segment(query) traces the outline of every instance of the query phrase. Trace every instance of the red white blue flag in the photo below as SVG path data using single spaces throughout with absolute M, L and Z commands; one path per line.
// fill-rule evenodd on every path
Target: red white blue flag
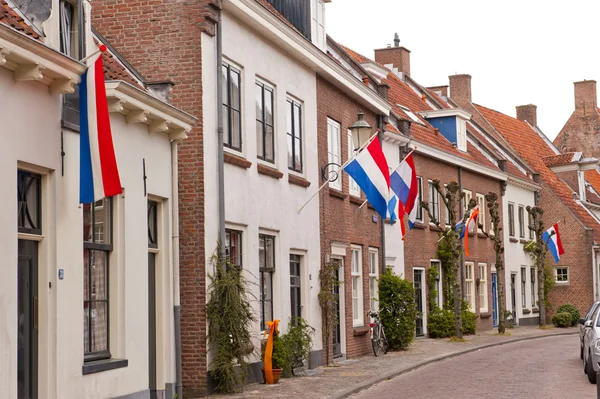
M 120 194 L 122 189 L 114 149 L 107 102 L 102 57 L 100 53 L 91 64 L 81 78 L 79 86 L 80 106 L 80 203 L 89 203 L 97 201 L 103 198 Z M 101 45 L 100 51 L 105 51 L 106 47 Z
M 382 218 L 386 219 L 388 212 L 388 204 L 390 185 L 390 179 L 388 165 L 380 145 L 379 141 L 376 137 L 371 143 L 352 160 L 344 169 L 354 180 L 365 194 L 367 199 Z
M 555 224 L 542 234 L 542 239 L 546 244 L 554 259 L 555 263 L 558 263 L 561 255 L 565 253 L 562 244 L 559 233 L 558 224 Z
M 401 220 L 404 214 L 408 214 L 409 228 L 413 229 L 416 219 L 417 211 L 420 204 L 417 204 L 418 191 L 417 176 L 412 153 L 410 153 L 399 165 L 390 177 L 390 187 L 392 191 L 399 200 L 399 208 L 398 215 Z

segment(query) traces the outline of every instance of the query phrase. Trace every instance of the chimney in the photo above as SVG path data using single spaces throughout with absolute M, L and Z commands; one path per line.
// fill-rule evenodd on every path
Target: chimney
M 471 92 L 471 76 L 467 74 L 453 75 L 449 76 L 450 86 L 450 97 L 455 100 L 461 105 L 465 102 L 471 103 L 472 99 Z
M 533 104 L 526 105 L 516 106 L 516 111 L 517 119 L 521 121 L 526 121 L 532 126 L 537 126 L 537 106 Z
M 596 81 L 592 80 L 583 80 L 585 81 L 576 82 L 574 83 L 575 105 L 575 109 L 578 110 L 589 111 L 598 107 L 597 106 Z
M 394 47 L 389 47 L 375 50 L 375 61 L 383 65 L 391 64 L 400 71 L 403 75 L 405 74 L 410 76 L 410 51 L 404 47 L 400 46 L 400 40 L 397 32 L 394 37 Z

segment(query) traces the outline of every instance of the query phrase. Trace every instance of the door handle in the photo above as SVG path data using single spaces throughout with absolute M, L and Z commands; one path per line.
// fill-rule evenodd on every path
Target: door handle
M 39 297 L 35 296 L 33 298 L 33 327 L 34 329 L 38 329 L 38 298 Z

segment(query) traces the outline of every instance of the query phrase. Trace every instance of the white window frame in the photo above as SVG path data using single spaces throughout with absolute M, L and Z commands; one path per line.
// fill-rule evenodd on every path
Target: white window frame
M 341 124 L 329 118 L 327 120 L 328 155 L 328 163 L 336 163 L 337 165 L 341 165 Z M 338 178 L 329 182 L 329 187 L 342 191 L 342 176 L 338 166 L 332 165 L 326 174 L 329 178 L 332 174 L 332 168 L 338 172 Z
M 457 147 L 460 151 L 465 152 L 467 151 L 467 142 L 466 125 L 466 121 L 462 119 L 457 117 Z
M 463 200 L 463 214 L 466 214 L 468 207 L 473 195 L 471 190 L 463 189 L 463 194 L 464 192 L 465 196 Z M 475 229 L 474 227 L 469 226 L 469 230 L 468 233 L 474 233 Z
M 536 292 L 537 294 L 536 283 L 537 280 L 536 275 L 536 268 L 532 266 L 530 266 L 530 279 L 531 293 L 531 297 L 532 307 L 537 307 Z
M 518 214 L 519 232 L 519 238 L 524 239 L 525 239 L 526 235 L 525 213 L 525 208 L 524 206 L 519 204 L 517 214 Z
M 567 266 L 557 266 L 559 267 L 554 267 L 554 276 L 556 284 L 569 284 L 570 278 L 569 267 Z M 566 271 L 566 280 L 563 280 L 559 281 L 558 278 L 558 269 L 565 269 Z
M 488 303 L 488 298 L 487 275 L 487 263 L 478 263 L 479 291 L 479 296 L 480 302 L 479 307 L 480 313 L 487 313 L 489 308 Z
M 436 298 L 435 298 L 437 305 L 440 309 L 443 308 L 443 283 L 442 285 L 443 279 L 442 272 L 441 261 L 437 259 L 431 259 L 430 262 L 430 267 L 434 267 L 437 268 L 438 272 L 438 279 L 435 283 L 437 292 L 438 294 Z
M 379 253 L 377 248 L 369 248 L 369 287 L 370 309 L 372 311 L 378 311 L 378 286 L 379 262 Z
M 348 175 L 349 183 L 349 194 L 356 197 L 361 197 L 361 191 L 359 186 L 353 178 Z M 350 159 L 353 155 L 355 151 L 354 144 L 352 138 L 352 132 L 349 128 L 348 131 L 348 159 Z
M 430 180 L 428 180 L 428 199 L 429 209 L 432 214 L 436 220 L 437 222 L 441 222 L 440 217 L 440 215 L 441 199 L 439 194 L 433 185 L 433 182 Z M 434 204 L 433 198 L 431 197 L 436 196 L 437 196 L 437 208 L 431 209 L 432 208 L 432 204 Z M 431 224 L 435 224 L 431 219 L 430 221 Z
M 474 262 L 465 262 L 465 296 L 468 304 L 471 311 L 475 311 L 475 286 L 473 277 L 474 277 Z
M 526 302 L 527 302 L 526 288 L 527 286 L 527 270 L 526 266 L 522 266 L 520 270 L 521 278 L 520 277 L 521 282 L 520 286 L 521 290 L 521 304 L 523 309 L 527 308 Z
M 488 230 L 486 230 L 486 205 L 485 196 L 482 194 L 477 193 L 476 196 L 479 207 L 478 225 L 482 223 L 483 229 L 483 230 L 478 227 L 477 231 L 481 233 Z
M 421 208 L 421 203 L 423 200 L 423 179 L 421 176 L 417 176 L 418 194 L 417 199 L 416 206 L 418 206 L 416 221 L 422 223 L 424 223 L 424 211 L 422 207 Z M 419 216 L 420 213 L 420 218 Z
M 363 289 L 362 266 L 362 246 L 351 245 L 351 278 L 352 282 L 351 286 L 352 304 L 352 311 L 353 327 L 364 326 L 364 318 L 363 311 L 364 307 L 363 302 Z
M 311 31 L 312 41 L 316 46 L 322 50 L 326 50 L 326 42 L 325 5 L 323 0 L 312 0 L 311 3 L 312 12 L 311 15 Z
M 448 209 L 444 205 L 445 215 L 445 224 L 446 226 L 450 226 L 450 221 L 449 216 L 450 213 Z M 447 184 L 444 184 L 444 193 L 447 194 Z M 441 208 L 441 203 L 440 206 Z
M 509 237 L 515 237 L 516 233 L 515 226 L 515 216 L 514 212 L 515 208 L 515 204 L 510 202 L 509 201 L 507 211 L 508 221 L 508 225 Z M 511 214 L 512 216 L 512 223 L 511 220 Z M 512 207 L 512 211 L 511 213 L 511 209 Z

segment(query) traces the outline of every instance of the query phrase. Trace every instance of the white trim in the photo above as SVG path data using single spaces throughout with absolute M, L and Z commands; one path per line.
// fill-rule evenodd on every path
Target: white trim
M 577 163 L 572 163 L 550 167 L 551 170 L 556 173 L 571 171 L 579 171 L 596 170 L 598 163 L 598 158 L 588 158 Z
M 423 305 L 422 317 L 423 325 L 423 333 L 426 337 L 428 333 L 427 328 L 427 320 L 428 316 L 427 307 L 427 297 L 426 293 L 427 289 L 426 275 L 427 277 L 426 271 L 424 267 L 413 267 L 413 288 L 414 286 L 414 277 L 415 271 L 422 271 L 421 288 L 421 301 Z
M 230 12 L 249 25 L 257 33 L 265 37 L 270 42 L 295 58 L 308 68 L 312 69 L 325 79 L 344 91 L 351 97 L 365 106 L 371 111 L 381 114 L 388 115 L 391 109 L 391 105 L 374 91 L 353 76 L 350 72 L 320 49 L 282 21 L 259 3 L 254 0 L 231 0 L 223 3 L 223 7 L 226 12 Z
M 487 284 L 488 283 L 487 276 L 488 276 L 487 269 L 487 264 L 482 262 L 478 263 L 478 277 L 480 281 L 478 289 L 480 302 L 479 307 L 479 313 L 485 313 L 489 312 L 489 305 L 488 296 L 489 296 Z M 483 270 L 485 275 L 483 279 L 481 277 L 480 269 L 483 265 Z M 482 286 L 483 284 L 484 293 L 481 292 Z M 483 304 L 481 300 L 482 295 L 484 299 Z
M 512 185 L 519 188 L 525 189 L 531 191 L 536 191 L 540 189 L 540 185 L 530 180 L 526 180 L 514 177 L 514 176 L 509 175 L 508 174 L 507 179 L 508 184 Z
M 342 163 L 342 145 L 341 124 L 338 122 L 328 117 L 327 120 L 327 145 L 328 163 L 336 163 L 340 166 Z M 338 173 L 337 179 L 333 181 L 329 181 L 328 186 L 335 189 L 340 191 L 343 189 L 342 178 L 343 173 Z M 333 130 L 335 127 L 337 130 L 337 136 L 335 136 L 337 139 L 337 150 L 335 153 L 331 147 L 334 136 Z M 337 166 L 333 165 L 328 168 L 340 168 Z M 325 172 L 329 174 L 329 170 Z
M 40 242 L 44 239 L 44 236 L 42 235 L 33 234 L 25 233 L 18 233 L 18 240 L 24 240 Z
M 351 245 L 351 257 L 350 261 L 351 273 L 351 284 L 352 314 L 352 321 L 353 327 L 360 327 L 364 326 L 364 305 L 363 290 L 364 286 L 363 269 L 363 252 L 361 246 Z M 359 283 L 356 287 L 356 301 L 357 299 L 356 309 L 354 309 L 354 279 L 358 277 Z M 353 269 L 354 252 L 358 252 L 358 256 L 357 273 Z
M 427 119 L 432 118 L 446 117 L 451 116 L 455 116 L 464 120 L 470 120 L 471 114 L 461 108 L 443 108 L 445 109 L 434 110 L 430 110 L 418 112 L 418 114 Z
M 378 248 L 369 247 L 368 252 L 368 262 L 369 270 L 368 274 L 369 278 L 369 309 L 372 311 L 378 311 L 379 308 L 378 303 L 378 296 L 379 290 L 378 286 L 379 270 L 379 252 Z M 375 263 L 374 272 L 372 271 L 371 256 L 375 254 L 374 261 Z M 374 285 L 374 289 L 375 290 L 371 291 L 371 280 L 375 278 Z
M 474 267 L 474 262 L 469 261 L 465 263 L 465 298 L 467 298 L 467 302 L 471 311 L 476 312 L 475 290 Z M 467 289 L 469 286 L 471 283 L 471 301 L 467 295 Z M 467 277 L 467 271 L 470 269 L 471 278 L 469 280 Z

